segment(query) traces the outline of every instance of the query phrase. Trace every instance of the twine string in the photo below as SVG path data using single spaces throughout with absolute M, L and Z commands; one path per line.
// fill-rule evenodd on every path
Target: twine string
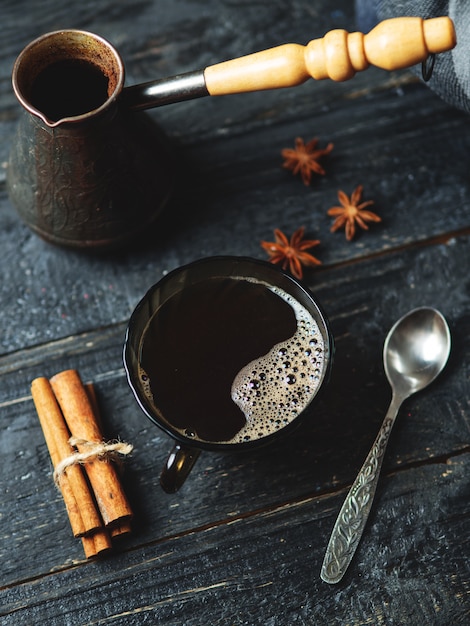
M 54 470 L 54 481 L 58 486 L 61 477 L 69 467 L 79 464 L 85 464 L 97 459 L 106 460 L 118 460 L 120 457 L 129 455 L 133 449 L 132 445 L 121 441 L 99 442 L 94 442 L 74 437 L 69 438 L 70 445 L 74 447 L 81 447 L 83 451 L 76 451 L 58 463 Z

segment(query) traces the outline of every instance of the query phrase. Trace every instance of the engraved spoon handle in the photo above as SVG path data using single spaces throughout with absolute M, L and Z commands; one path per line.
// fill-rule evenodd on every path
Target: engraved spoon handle
M 389 408 L 372 447 L 347 496 L 338 516 L 327 547 L 320 575 L 325 582 L 332 584 L 339 582 L 345 573 L 354 555 L 360 540 L 370 512 L 388 440 L 400 406 L 405 398 L 394 394 Z

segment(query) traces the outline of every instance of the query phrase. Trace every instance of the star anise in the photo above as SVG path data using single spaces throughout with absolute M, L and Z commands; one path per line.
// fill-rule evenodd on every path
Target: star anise
M 370 200 L 360 203 L 363 189 L 363 185 L 358 185 L 352 193 L 350 198 L 341 190 L 338 191 L 338 197 L 342 206 L 335 206 L 329 209 L 327 213 L 331 216 L 337 216 L 331 227 L 331 231 L 334 232 L 345 225 L 346 240 L 352 240 L 355 234 L 357 224 L 363 229 L 368 230 L 367 222 L 380 222 L 381 218 L 371 211 L 365 210 L 365 207 L 372 205 L 374 202 Z
M 334 147 L 333 143 L 329 143 L 325 149 L 316 149 L 319 140 L 315 138 L 305 144 L 303 139 L 299 137 L 295 139 L 295 149 L 286 148 L 280 151 L 285 160 L 283 164 L 284 168 L 292 170 L 294 176 L 300 172 L 304 184 L 308 186 L 311 182 L 312 172 L 322 175 L 325 175 L 325 170 L 318 162 L 320 158 L 330 153 Z
M 281 263 L 284 270 L 289 267 L 291 273 L 297 278 L 302 279 L 303 275 L 302 265 L 309 266 L 322 264 L 317 258 L 304 251 L 319 244 L 320 240 L 303 240 L 305 228 L 301 227 L 294 232 L 289 240 L 285 234 L 279 229 L 274 229 L 275 241 L 273 242 L 262 241 L 261 245 L 270 257 L 269 261 L 272 263 Z

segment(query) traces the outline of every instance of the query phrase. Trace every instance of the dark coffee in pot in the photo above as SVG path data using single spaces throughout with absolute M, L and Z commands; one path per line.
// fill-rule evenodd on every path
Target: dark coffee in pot
M 161 304 L 150 318 L 142 335 L 139 353 L 139 374 L 142 387 L 155 412 L 173 430 L 196 441 L 222 443 L 242 443 L 268 437 L 294 420 L 310 402 L 323 378 L 325 362 L 325 348 L 322 334 L 309 311 L 292 296 L 279 288 L 253 278 L 215 277 L 192 285 L 188 285 Z
M 56 121 L 68 117 L 72 117 L 85 114 L 98 108 L 104 104 L 108 97 L 108 78 L 97 66 L 89 62 L 78 59 L 69 59 L 55 62 L 41 71 L 33 83 L 30 98 L 31 104 L 51 120 Z

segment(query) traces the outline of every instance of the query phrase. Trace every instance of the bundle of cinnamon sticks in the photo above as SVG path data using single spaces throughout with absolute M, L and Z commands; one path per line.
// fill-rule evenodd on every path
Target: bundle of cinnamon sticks
M 33 380 L 31 387 L 33 399 L 55 472 L 55 478 L 64 500 L 74 536 L 80 537 L 87 559 L 111 551 L 113 538 L 129 533 L 132 511 L 121 485 L 118 473 L 112 459 L 117 454 L 128 454 L 133 448 L 127 444 L 104 442 L 101 430 L 93 384 L 84 385 L 77 371 L 70 369 L 57 374 L 50 379 L 40 377 Z

